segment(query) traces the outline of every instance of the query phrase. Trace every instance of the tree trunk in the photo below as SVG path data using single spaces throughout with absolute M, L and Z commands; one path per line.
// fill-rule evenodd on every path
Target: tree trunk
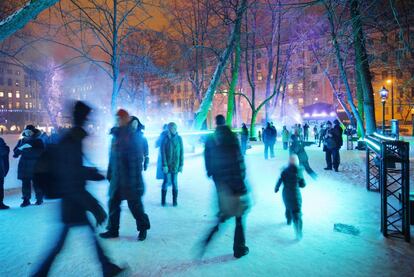
M 356 74 L 359 76 L 360 84 L 363 93 L 364 107 L 363 112 L 365 116 L 366 130 L 367 134 L 371 134 L 376 131 L 375 109 L 374 104 L 374 93 L 371 81 L 371 76 L 367 53 L 365 45 L 364 34 L 362 28 L 361 16 L 359 10 L 359 5 L 358 0 L 351 0 L 351 7 L 352 25 L 354 40 L 354 45 L 356 64 Z
M 227 125 L 231 127 L 233 123 L 233 118 L 235 106 L 235 92 L 237 85 L 240 68 L 241 55 L 240 38 L 240 34 L 237 34 L 236 37 L 234 52 L 235 56 L 234 64 L 232 70 L 232 78 L 230 86 L 228 93 L 228 99 L 227 112 L 226 121 Z
M 252 110 L 251 120 L 250 129 L 250 140 L 255 140 L 256 138 L 256 125 L 255 127 L 258 111 L 253 109 Z
M 208 88 L 201 103 L 196 115 L 193 125 L 193 129 L 201 129 L 202 125 L 206 118 L 212 104 L 216 88 L 220 80 L 222 74 L 225 68 L 227 62 L 233 49 L 235 41 L 237 35 L 240 35 L 241 29 L 241 23 L 242 17 L 247 7 L 247 0 L 243 0 L 240 6 L 237 11 L 237 14 L 233 30 L 228 42 L 226 48 L 220 57 L 219 63 L 217 65 Z
M 347 95 L 347 99 L 353 113 L 357 121 L 357 123 L 360 127 L 362 131 L 361 135 L 363 139 L 365 135 L 363 122 L 359 113 L 354 104 L 353 99 L 352 92 L 351 88 L 349 84 L 347 74 L 344 65 L 339 44 L 337 38 L 335 29 L 335 25 L 333 17 L 333 12 L 331 8 L 325 2 L 325 6 L 327 10 L 330 27 L 331 36 L 336 58 L 338 63 L 338 67 L 340 71 L 341 78 L 345 86 Z
M 0 42 L 2 41 L 24 27 L 28 22 L 34 19 L 43 11 L 60 1 L 58 0 L 31 0 L 26 3 L 24 7 L 23 7 L 0 22 Z

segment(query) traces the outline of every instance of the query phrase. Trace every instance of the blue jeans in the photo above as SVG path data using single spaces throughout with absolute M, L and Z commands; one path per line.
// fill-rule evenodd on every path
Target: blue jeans
M 170 172 L 169 171 L 166 175 L 164 172 L 164 178 L 162 186 L 162 190 L 167 190 L 169 185 L 170 183 L 174 192 L 178 190 L 177 177 L 178 173 Z

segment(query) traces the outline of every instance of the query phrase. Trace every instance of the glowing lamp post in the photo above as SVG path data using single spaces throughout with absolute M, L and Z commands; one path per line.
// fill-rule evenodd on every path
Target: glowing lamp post
M 379 92 L 380 96 L 381 96 L 382 108 L 382 133 L 385 134 L 385 103 L 387 99 L 389 91 L 383 86 Z
M 388 79 L 387 82 L 388 85 L 391 85 L 391 118 L 394 119 L 394 82 L 390 79 Z

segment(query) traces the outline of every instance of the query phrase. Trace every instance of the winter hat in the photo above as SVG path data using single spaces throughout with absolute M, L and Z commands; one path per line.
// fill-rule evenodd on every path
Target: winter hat
M 339 125 L 340 123 L 338 119 L 336 119 L 332 122 L 336 125 Z
M 91 111 L 93 109 L 86 104 L 81 101 L 77 101 L 74 106 L 73 111 L 73 116 L 74 124 L 77 126 L 81 126 L 86 120 L 88 115 Z
M 128 118 L 130 117 L 129 113 L 125 110 L 123 109 L 119 109 L 116 114 L 118 116 L 121 118 Z
M 27 125 L 24 130 L 31 130 L 29 131 L 35 132 L 36 129 L 34 125 Z
M 215 119 L 216 121 L 216 125 L 219 126 L 225 125 L 225 117 L 223 115 L 219 114 L 220 115 L 217 115 Z
M 332 125 L 332 122 L 328 120 L 326 123 L 328 125 Z

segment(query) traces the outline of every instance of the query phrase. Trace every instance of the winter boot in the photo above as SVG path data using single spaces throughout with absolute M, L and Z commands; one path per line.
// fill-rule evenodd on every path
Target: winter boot
M 247 255 L 249 252 L 249 248 L 247 246 L 243 246 L 245 247 L 240 248 L 235 251 L 234 252 L 234 257 L 236 258 L 240 258 Z
M 167 190 L 162 190 L 161 193 L 161 205 L 164 206 L 166 205 L 166 198 Z
M 147 235 L 147 230 L 141 230 L 140 232 L 139 230 L 138 241 L 144 241 L 146 239 Z
M 173 190 L 173 206 L 177 206 L 177 202 L 178 190 Z
M 21 207 L 27 207 L 27 206 L 31 205 L 30 200 L 26 199 L 24 199 L 20 206 Z
M 112 238 L 116 238 L 119 237 L 119 232 L 117 231 L 113 231 L 109 230 L 107 231 L 99 234 L 100 237 L 106 239 Z
M 120 267 L 116 265 L 111 263 L 106 263 L 108 264 L 104 264 L 102 268 L 103 268 L 103 276 L 106 277 L 111 277 L 116 276 L 125 271 L 125 269 Z
M 35 203 L 35 205 L 39 205 L 38 206 L 43 204 L 43 200 L 37 200 Z

